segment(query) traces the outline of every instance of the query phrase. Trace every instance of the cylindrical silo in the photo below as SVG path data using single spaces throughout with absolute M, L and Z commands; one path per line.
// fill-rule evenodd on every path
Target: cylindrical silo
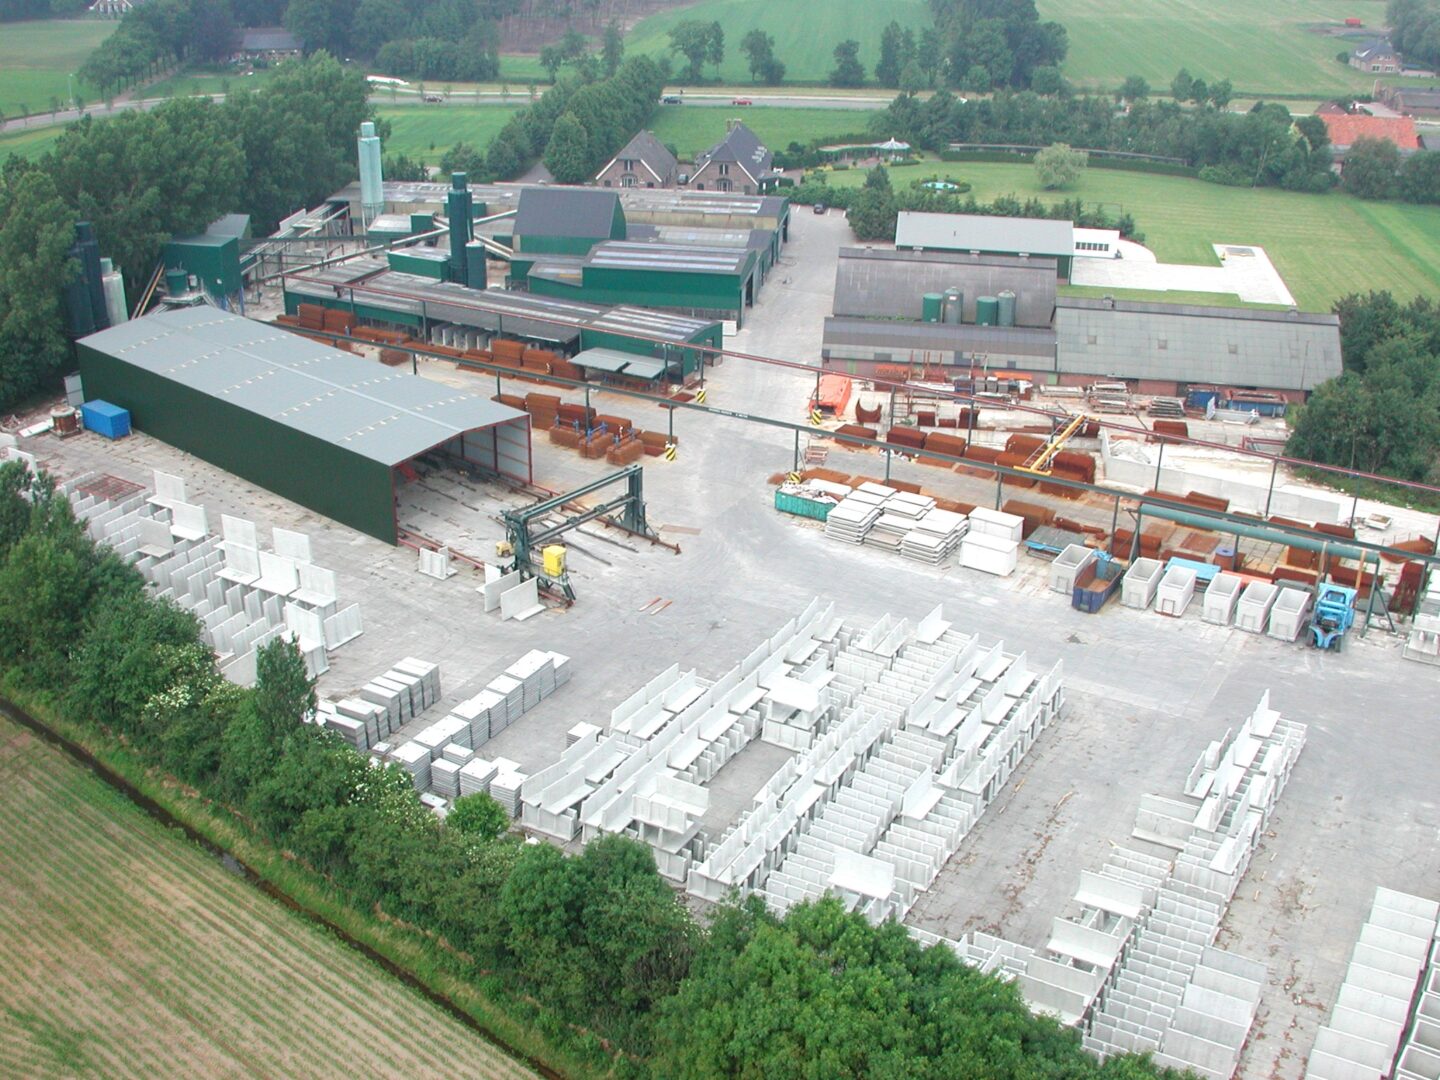
M 939 323 L 942 319 L 943 295 L 939 293 L 925 293 L 922 298 L 922 320 L 930 323 Z
M 997 296 L 998 306 L 998 325 L 1005 327 L 1013 327 L 1016 323 L 1016 293 L 1011 290 L 1004 290 L 999 292 Z
M 452 187 L 447 193 L 447 215 L 449 224 L 450 246 L 451 280 L 463 284 L 468 283 L 468 272 L 466 247 L 474 239 L 472 216 L 472 195 L 467 184 L 467 174 L 455 171 L 452 175 Z
M 943 303 L 943 322 L 953 324 L 960 324 L 963 320 L 963 306 L 964 298 L 963 293 L 960 289 L 951 287 L 945 291 Z
M 165 287 L 167 296 L 174 298 L 185 294 L 189 291 L 188 284 L 188 276 L 183 268 L 171 268 L 165 272 Z
M 999 303 L 996 297 L 979 296 L 976 301 L 976 324 L 983 326 L 993 326 L 997 324 Z
M 361 192 L 361 201 L 364 219 L 368 223 L 384 210 L 384 198 L 380 139 L 376 136 L 374 122 L 366 121 L 361 124 L 359 137 L 357 141 Z

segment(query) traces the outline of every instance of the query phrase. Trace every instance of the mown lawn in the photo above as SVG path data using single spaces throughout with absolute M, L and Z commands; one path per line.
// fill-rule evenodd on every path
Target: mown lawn
M 500 130 L 518 108 L 518 104 L 513 106 L 495 105 L 474 107 L 413 105 L 382 106 L 378 110 L 380 117 L 391 122 L 392 134 L 384 144 L 385 154 L 402 154 L 419 159 L 430 165 L 436 165 L 446 150 L 462 140 L 482 149 Z
M 1440 293 L 1440 208 L 1365 202 L 1341 193 L 1306 195 L 1270 189 L 1255 190 L 1223 187 L 1196 180 L 1103 169 L 1089 169 L 1071 189 L 1061 193 L 1042 191 L 1029 164 L 929 163 L 892 170 L 892 182 L 900 185 L 934 174 L 968 181 L 981 202 L 1005 194 L 1054 200 L 1073 196 L 1133 215 L 1149 246 L 1162 261 L 1216 265 L 1211 244 L 1251 244 L 1263 246 L 1303 310 L 1327 310 L 1337 298 L 1351 292 L 1386 289 L 1402 297 Z M 830 174 L 830 183 L 849 186 L 863 182 L 864 172 L 852 170 Z
M 0 23 L 0 112 L 7 116 L 48 112 L 52 98 L 68 103 L 70 92 L 67 75 L 76 72 L 95 47 L 113 32 L 117 24 L 114 20 L 89 19 Z M 96 93 L 76 80 L 75 92 L 88 101 L 95 101 Z
M 786 82 L 823 83 L 834 65 L 833 50 L 843 39 L 852 38 L 861 42 L 860 59 L 871 79 L 878 58 L 881 31 L 892 19 L 917 31 L 931 22 L 926 0 L 826 0 L 820 5 L 766 0 L 704 0 L 652 16 L 641 21 L 625 40 L 629 54 L 669 55 L 669 29 L 686 20 L 719 21 L 725 33 L 725 58 L 718 70 L 723 82 L 741 84 L 751 81 L 746 59 L 739 46 L 748 31 L 758 28 L 775 37 L 775 56 L 786 65 Z M 707 65 L 706 77 L 713 77 L 715 69 Z M 677 59 L 675 65 L 677 73 L 684 61 Z
M 341 943 L 225 870 L 214 859 L 145 815 L 129 801 L 9 720 L 0 717 L 0 813 L 6 822 L 6 842 L 0 845 L 0 874 L 5 901 L 0 907 L 0 1072 L 8 1076 L 378 1076 L 463 1075 L 516 1080 L 535 1075 Z
M 0 162 L 14 154 L 28 160 L 36 160 L 53 146 L 65 129 L 59 124 L 33 130 L 19 130 L 0 134 Z
M 255 71 L 247 75 L 237 71 L 222 72 L 216 71 L 187 71 L 149 85 L 138 92 L 141 98 L 158 98 L 172 96 L 211 95 L 246 89 L 257 89 L 272 78 L 279 68 L 270 68 Z
M 735 108 L 682 105 L 659 107 L 652 117 L 652 129 L 661 142 L 674 145 L 683 159 L 718 142 L 724 136 L 727 118 L 740 117 L 771 150 L 782 150 L 792 141 L 807 145 L 812 139 L 827 139 L 853 134 L 864 134 L 873 111 L 863 110 L 756 106 Z
M 1140 74 L 1164 92 L 1181 66 L 1206 81 L 1229 78 L 1238 90 L 1290 94 L 1327 94 L 1370 89 L 1374 78 L 1337 63 L 1336 53 L 1353 45 L 1344 39 L 1313 31 L 1315 27 L 1342 25 L 1347 16 L 1361 18 L 1368 29 L 1385 26 L 1385 3 L 1377 0 L 1196 0 L 1038 0 L 1041 17 L 1061 22 L 1068 31 L 1069 51 L 1063 67 L 1064 75 L 1083 87 L 1114 88 L 1129 74 Z

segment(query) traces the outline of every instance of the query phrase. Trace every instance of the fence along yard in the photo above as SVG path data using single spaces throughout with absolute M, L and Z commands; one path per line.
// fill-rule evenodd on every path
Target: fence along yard
M 0 718 L 0 816 L 6 827 L 0 863 L 0 1074 L 18 1076 L 353 1076 L 446 1075 L 517 1080 L 535 1075 L 337 941 L 230 874 L 202 851 L 173 835 L 90 774 L 7 719 Z

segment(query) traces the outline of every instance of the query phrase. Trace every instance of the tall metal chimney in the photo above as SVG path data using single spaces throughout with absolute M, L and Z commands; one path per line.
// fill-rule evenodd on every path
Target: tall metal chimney
M 374 123 L 368 121 L 361 124 L 360 135 L 357 139 L 361 193 L 362 218 L 366 226 L 384 211 L 384 197 L 380 139 L 376 136 Z
M 447 194 L 447 211 L 450 245 L 451 281 L 470 285 L 467 261 L 467 246 L 473 239 L 473 198 L 468 186 L 466 173 L 458 172 L 452 174 L 452 187 Z M 484 288 L 483 281 L 477 287 Z

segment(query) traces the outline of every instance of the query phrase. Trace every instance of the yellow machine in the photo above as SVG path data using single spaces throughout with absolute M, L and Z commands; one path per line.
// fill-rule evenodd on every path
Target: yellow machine
M 542 549 L 543 570 L 547 578 L 558 578 L 564 576 L 566 569 L 566 547 L 562 545 L 549 545 Z
M 1036 449 L 1018 469 L 1039 476 L 1048 476 L 1051 472 L 1054 458 L 1071 438 L 1076 435 L 1088 419 L 1085 415 L 1076 415 L 1063 428 L 1053 434 L 1047 443 Z

